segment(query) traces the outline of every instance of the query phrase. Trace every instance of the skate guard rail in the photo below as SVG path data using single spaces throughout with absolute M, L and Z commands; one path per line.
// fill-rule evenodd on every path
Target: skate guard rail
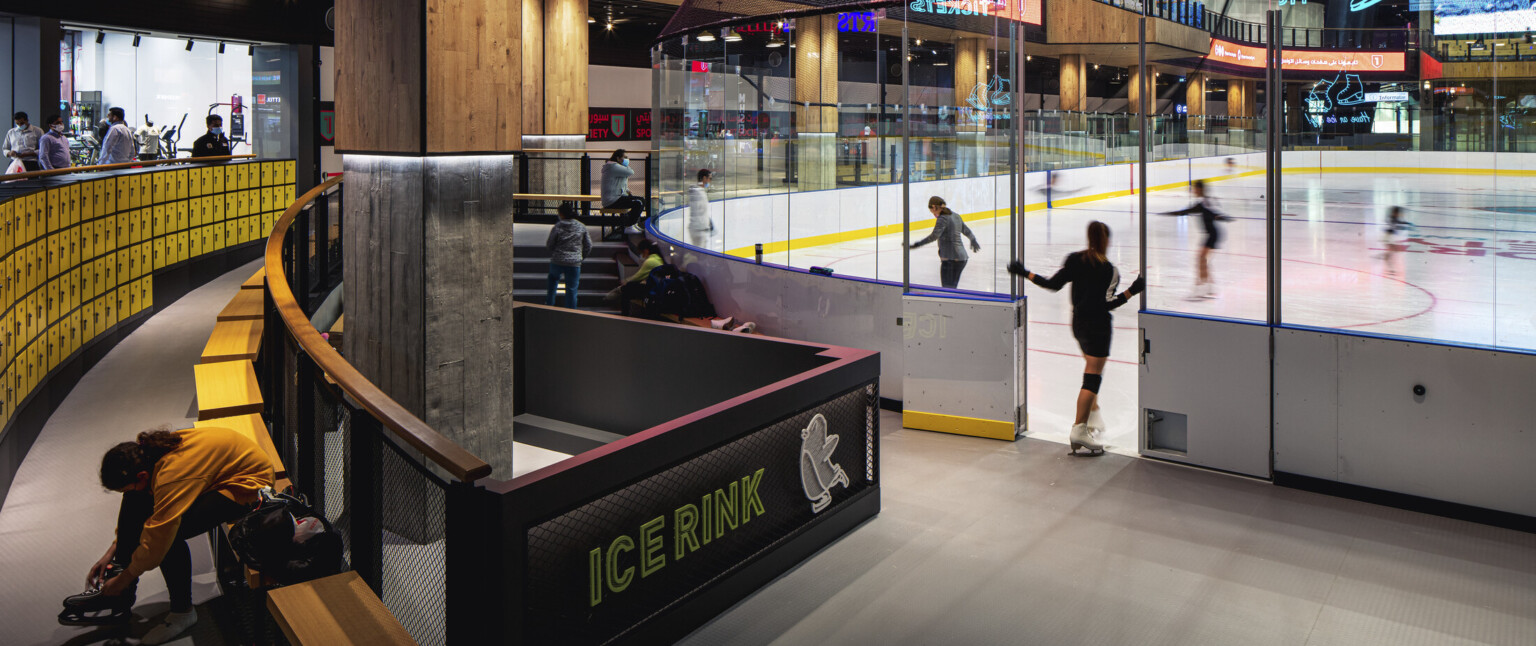
M 336 383 L 349 397 L 372 415 L 398 438 L 459 480 L 469 482 L 488 476 L 491 472 L 490 465 L 440 434 L 387 395 L 346 361 L 311 324 L 295 297 L 284 266 L 283 253 L 289 230 L 304 208 L 342 182 L 343 177 L 335 177 L 312 189 L 288 207 L 276 223 L 267 244 L 265 255 L 268 294 L 286 332 L 327 377 Z

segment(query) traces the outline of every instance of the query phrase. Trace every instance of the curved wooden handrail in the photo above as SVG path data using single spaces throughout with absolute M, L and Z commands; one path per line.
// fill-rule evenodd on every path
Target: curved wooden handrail
M 519 152 L 544 154 L 548 153 L 571 154 L 595 154 L 610 155 L 618 149 L 590 149 L 579 148 L 575 149 L 525 149 Z M 682 151 L 682 148 L 667 148 L 650 150 L 646 149 L 629 149 L 625 148 L 626 152 L 638 154 L 656 154 L 664 152 L 669 152 Z
M 282 251 L 288 229 L 305 205 L 342 181 L 342 177 L 334 177 L 307 192 L 287 208 L 275 224 L 265 250 L 267 288 L 288 332 L 317 365 L 349 395 L 399 438 L 460 480 L 470 482 L 489 476 L 493 470 L 491 466 L 433 429 L 387 395 L 363 376 L 330 345 L 311 324 L 308 317 L 299 306 L 290 288 L 283 268 Z
M 8 181 L 48 177 L 85 172 L 92 172 L 127 169 L 142 167 L 177 164 L 220 162 L 242 159 L 256 158 L 255 154 L 181 158 L 161 160 L 126 162 L 122 163 L 82 166 L 61 169 L 38 171 L 32 171 L 8 175 L 0 175 L 0 181 Z

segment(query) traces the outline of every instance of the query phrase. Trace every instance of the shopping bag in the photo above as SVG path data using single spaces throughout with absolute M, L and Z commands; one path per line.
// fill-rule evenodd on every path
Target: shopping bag
M 12 159 L 5 172 L 5 174 L 13 174 L 26 172 L 26 168 L 20 159 Z

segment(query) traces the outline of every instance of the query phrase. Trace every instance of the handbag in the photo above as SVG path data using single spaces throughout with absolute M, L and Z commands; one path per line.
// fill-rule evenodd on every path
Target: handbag
M 327 519 L 310 507 L 305 497 L 273 492 L 266 487 L 260 493 L 260 501 L 255 509 L 231 524 L 227 533 L 231 548 L 242 563 L 266 575 L 281 584 L 289 585 L 339 573 L 346 569 L 342 539 Z

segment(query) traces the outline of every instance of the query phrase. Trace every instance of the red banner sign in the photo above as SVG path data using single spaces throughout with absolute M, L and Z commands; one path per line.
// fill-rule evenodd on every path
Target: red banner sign
M 1282 69 L 1289 70 L 1379 72 L 1401 72 L 1406 70 L 1405 52 L 1282 50 Z M 1212 39 L 1208 59 L 1232 65 L 1257 68 L 1265 68 L 1267 63 L 1265 48 L 1248 46 Z

